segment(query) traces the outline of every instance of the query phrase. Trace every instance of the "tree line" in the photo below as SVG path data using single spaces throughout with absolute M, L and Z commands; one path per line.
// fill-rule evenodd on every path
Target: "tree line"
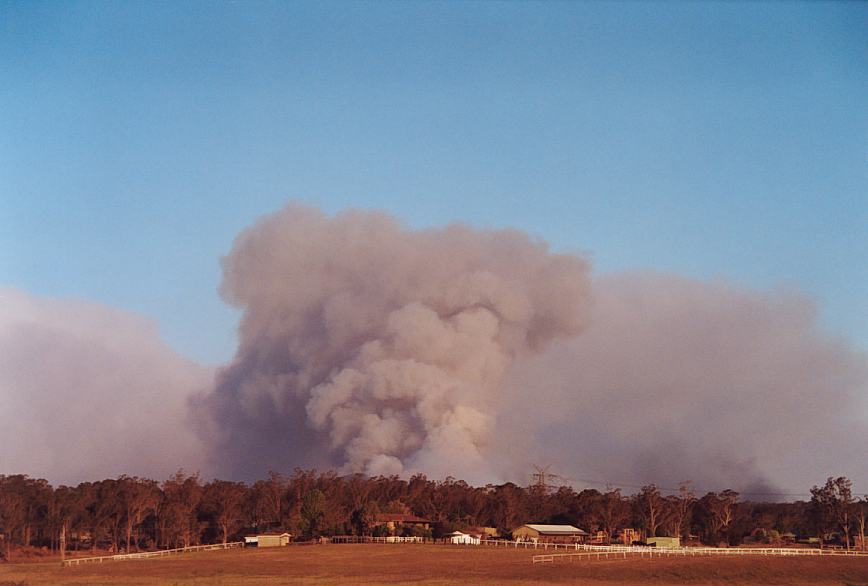
M 713 545 L 738 545 L 748 538 L 774 544 L 788 537 L 812 538 L 819 543 L 863 548 L 868 497 L 854 498 L 848 478 L 829 478 L 824 485 L 811 488 L 811 500 L 792 502 L 756 502 L 741 499 L 739 493 L 730 489 L 697 496 L 686 482 L 675 493 L 666 496 L 653 484 L 627 496 L 618 489 L 577 491 L 567 486 L 553 487 L 536 484 L 524 487 L 511 483 L 476 487 L 452 478 L 437 482 L 419 474 L 408 479 L 391 476 L 372 477 L 297 469 L 287 476 L 274 472 L 251 484 L 221 480 L 203 481 L 198 475 L 179 472 L 163 481 L 128 476 L 55 488 L 45 480 L 21 475 L 0 476 L 0 533 L 4 546 L 0 553 L 9 560 L 16 546 L 44 547 L 56 552 L 64 541 L 66 550 L 105 549 L 116 552 L 180 547 L 233 540 L 249 533 L 285 530 L 299 537 L 381 534 L 385 529 L 376 519 L 382 513 L 412 514 L 432 521 L 426 535 L 436 537 L 457 529 L 494 526 L 504 537 L 524 523 L 570 524 L 609 538 L 625 527 L 640 529 L 645 536 L 677 536 Z

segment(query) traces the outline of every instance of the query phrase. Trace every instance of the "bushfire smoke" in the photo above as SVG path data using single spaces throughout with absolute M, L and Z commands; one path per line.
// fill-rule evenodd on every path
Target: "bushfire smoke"
M 254 476 L 270 466 L 323 465 L 372 474 L 423 472 L 435 477 L 451 475 L 473 481 L 524 480 L 531 462 L 553 462 L 566 477 L 673 484 L 688 478 L 702 485 L 760 489 L 782 482 L 798 485 L 845 470 L 859 482 L 859 448 L 866 441 L 865 408 L 858 401 L 868 382 L 863 355 L 818 331 L 814 303 L 788 292 L 759 293 L 672 276 L 635 274 L 597 279 L 592 290 L 584 259 L 555 253 L 520 232 L 479 230 L 460 225 L 413 232 L 382 213 L 346 212 L 331 218 L 316 210 L 293 205 L 245 230 L 224 262 L 223 297 L 244 311 L 236 359 L 219 374 L 217 388 L 195 406 L 208 412 L 207 438 L 215 444 L 224 473 Z
M 194 472 L 202 463 L 203 449 L 187 420 L 186 400 L 193 392 L 210 386 L 212 371 L 186 360 L 173 352 L 159 337 L 155 321 L 93 302 L 40 298 L 14 289 L 0 289 L 0 474 L 24 473 L 58 482 L 77 482 L 124 474 L 150 475 L 161 479 L 182 466 Z
M 412 232 L 382 213 L 346 212 L 331 218 L 314 209 L 294 205 L 266 218 L 241 234 L 224 264 L 223 297 L 244 310 L 237 357 L 219 376 L 216 391 L 202 402 L 214 419 L 210 430 L 217 435 L 221 460 L 233 471 L 257 472 L 264 465 L 325 461 L 346 471 L 385 474 L 421 471 L 437 476 L 453 475 L 479 481 L 496 475 L 487 457 L 501 404 L 502 379 L 517 357 L 542 352 L 551 341 L 581 332 L 590 306 L 587 264 L 580 257 L 550 253 L 544 244 L 514 230 L 482 231 L 460 225 Z
M 790 291 L 756 292 L 721 282 L 703 282 L 671 275 L 636 273 L 591 278 L 587 262 L 581 256 L 552 253 L 544 243 L 515 230 L 481 230 L 462 225 L 412 231 L 384 213 L 349 211 L 334 216 L 293 204 L 242 231 L 224 262 L 223 298 L 243 311 L 236 357 L 215 374 L 176 355 L 160 339 L 153 321 L 94 303 L 40 299 L 12 289 L 0 292 L 0 474 L 22 472 L 67 482 L 120 474 L 164 476 L 178 468 L 234 479 L 259 478 L 269 469 L 287 471 L 298 465 L 379 474 L 422 472 L 437 479 L 452 475 L 473 482 L 527 481 L 531 463 L 547 464 L 579 486 L 590 481 L 671 485 L 689 479 L 699 488 L 801 491 L 831 475 L 850 475 L 858 491 L 868 483 L 863 454 L 868 438 L 868 359 L 844 340 L 832 338 L 820 331 L 814 302 Z
M 829 476 L 846 474 L 863 488 L 868 482 L 865 467 L 865 447 L 868 442 L 868 360 L 842 340 L 826 336 L 818 329 L 815 302 L 795 292 L 783 290 L 770 293 L 751 291 L 721 282 L 707 283 L 672 275 L 634 273 L 598 278 L 593 282 L 596 299 L 591 325 L 581 335 L 556 344 L 545 354 L 516 363 L 502 399 L 511 406 L 500 425 L 537 440 L 526 458 L 549 463 L 574 478 L 637 484 L 653 482 L 670 487 L 689 479 L 699 488 L 730 487 L 755 493 L 800 492 Z

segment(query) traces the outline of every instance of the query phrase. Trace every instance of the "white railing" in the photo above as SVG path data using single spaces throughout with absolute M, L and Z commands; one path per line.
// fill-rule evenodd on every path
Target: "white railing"
M 532 563 L 549 563 L 558 560 L 574 561 L 572 559 L 625 559 L 629 556 L 638 557 L 703 556 L 833 556 L 868 556 L 868 552 L 855 551 L 790 548 L 723 548 L 701 547 L 667 548 L 632 546 L 583 546 L 576 544 L 575 549 L 590 549 L 581 553 L 561 553 L 536 555 L 532 557 Z
M 63 561 L 63 566 L 77 565 L 83 563 L 102 563 L 105 561 L 120 561 L 167 556 L 193 552 L 218 550 L 239 548 L 244 546 L 244 542 L 230 542 L 225 544 L 217 544 L 193 546 L 164 550 L 160 550 L 141 552 L 126 554 L 118 554 L 107 556 L 102 556 L 78 558 L 70 558 Z
M 380 537 L 364 536 L 355 536 L 347 535 L 345 536 L 335 536 L 329 539 L 333 543 L 414 543 L 418 544 L 429 543 L 435 543 L 435 539 L 410 536 L 403 537 L 397 536 L 384 536 Z

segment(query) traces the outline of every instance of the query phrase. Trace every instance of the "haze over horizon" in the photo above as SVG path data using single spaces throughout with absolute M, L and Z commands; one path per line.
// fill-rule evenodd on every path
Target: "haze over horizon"
M 699 486 L 800 494 L 830 476 L 849 475 L 860 493 L 868 490 L 863 448 L 868 441 L 868 125 L 864 112 L 868 10 L 859 4 L 449 4 L 349 3 L 338 5 L 159 3 L 141 5 L 0 4 L 0 378 L 0 474 L 21 472 L 69 482 L 122 473 L 164 475 L 181 468 L 250 479 L 280 466 L 315 465 L 354 471 L 464 476 L 470 481 L 526 481 L 530 463 L 551 463 L 568 479 L 670 485 L 690 478 Z

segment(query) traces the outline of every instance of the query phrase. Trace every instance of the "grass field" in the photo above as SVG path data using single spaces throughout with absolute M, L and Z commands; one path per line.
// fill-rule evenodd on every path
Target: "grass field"
M 59 563 L 0 564 L 0 585 L 15 584 L 39 585 L 48 584 L 211 584 L 224 585 L 247 584 L 322 584 L 421 583 L 430 585 L 475 584 L 542 584 L 553 583 L 620 584 L 827 584 L 868 585 L 868 558 L 768 558 L 764 557 L 639 559 L 612 561 L 561 562 L 552 564 L 531 564 L 532 551 L 427 545 L 325 545 L 321 546 L 234 550 L 188 554 L 177 557 L 61 568 Z

